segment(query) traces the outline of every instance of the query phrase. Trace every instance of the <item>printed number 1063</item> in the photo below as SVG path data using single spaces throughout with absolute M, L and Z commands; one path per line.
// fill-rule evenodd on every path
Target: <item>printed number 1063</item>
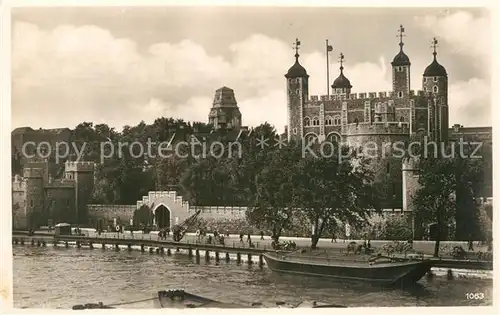
M 465 294 L 467 299 L 470 300 L 480 300 L 484 299 L 484 293 L 478 292 L 480 293 L 467 293 Z

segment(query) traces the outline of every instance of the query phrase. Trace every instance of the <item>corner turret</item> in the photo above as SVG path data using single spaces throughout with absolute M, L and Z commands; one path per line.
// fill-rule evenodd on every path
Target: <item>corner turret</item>
M 308 82 L 309 76 L 305 68 L 301 66 L 298 59 L 299 57 L 299 51 L 301 43 L 297 38 L 294 45 L 295 52 L 295 62 L 285 75 L 287 82 L 287 118 L 288 124 L 287 137 L 289 141 L 292 137 L 303 138 L 303 111 L 305 104 L 309 98 L 308 93 Z
M 408 56 L 404 53 L 403 48 L 404 45 L 403 40 L 405 30 L 402 24 L 400 26 L 398 37 L 400 38 L 400 44 L 399 42 L 400 49 L 399 53 L 396 55 L 391 63 L 392 67 L 393 91 L 398 98 L 406 98 L 409 96 L 410 86 L 410 66 L 411 64 Z
M 332 87 L 332 95 L 350 95 L 352 86 L 349 79 L 345 76 L 343 72 L 344 68 L 343 65 L 344 57 L 343 53 L 341 53 L 339 58 L 340 66 L 340 72 L 339 76 L 335 79 L 331 87 Z

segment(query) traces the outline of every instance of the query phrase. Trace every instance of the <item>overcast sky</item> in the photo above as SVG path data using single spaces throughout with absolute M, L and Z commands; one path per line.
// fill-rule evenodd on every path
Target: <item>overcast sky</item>
M 467 126 L 491 126 L 490 78 L 491 74 L 490 17 L 488 11 L 465 9 L 390 9 L 290 8 L 205 8 L 183 7 L 153 8 L 115 8 L 17 8 L 12 10 L 12 127 L 29 126 L 36 128 L 73 127 L 82 122 L 106 123 L 121 130 L 124 125 L 136 125 L 142 120 L 148 123 L 161 116 L 207 122 L 215 90 L 224 85 L 233 89 L 242 113 L 244 125 L 255 126 L 268 120 L 281 131 L 286 123 L 286 99 L 284 74 L 294 61 L 293 41 L 297 36 L 302 42 L 300 61 L 310 75 L 310 94 L 326 94 L 326 75 L 325 38 L 334 46 L 331 63 L 331 83 L 338 73 L 337 57 L 342 51 L 345 56 L 345 73 L 353 85 L 353 92 L 389 91 L 391 87 L 390 61 L 399 50 L 397 32 L 400 24 L 404 25 L 406 33 L 404 49 L 411 61 L 411 85 L 414 90 L 420 89 L 423 70 L 432 60 L 431 40 L 435 35 L 440 42 L 438 60 L 447 69 L 449 76 L 450 125 L 457 123 Z

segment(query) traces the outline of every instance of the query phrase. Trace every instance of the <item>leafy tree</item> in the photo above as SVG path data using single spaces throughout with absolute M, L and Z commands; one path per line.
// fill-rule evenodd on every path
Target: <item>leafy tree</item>
M 133 220 L 134 226 L 138 227 L 142 225 L 151 225 L 153 221 L 153 214 L 150 208 L 146 205 L 142 205 L 140 208 L 135 210 L 133 216 Z
M 306 156 L 299 162 L 300 178 L 297 182 L 299 186 L 299 201 L 301 210 L 309 220 L 315 232 L 311 237 L 312 248 L 316 248 L 318 242 L 324 231 L 331 231 L 337 229 L 337 222 L 346 222 L 355 227 L 364 223 L 373 211 L 380 212 L 380 201 L 377 190 L 373 185 L 373 175 L 367 168 L 368 161 L 364 159 L 359 159 L 347 154 L 348 147 L 336 148 L 333 156 L 329 157 L 319 154 Z M 342 155 L 336 150 L 342 150 Z
M 418 213 L 424 223 L 436 223 L 436 228 L 434 256 L 437 257 L 439 254 L 440 241 L 445 238 L 446 227 L 451 223 L 455 213 L 456 204 L 454 196 L 456 187 L 455 168 L 453 159 L 448 159 L 429 157 L 420 160 L 419 166 L 420 172 L 419 182 L 421 187 L 416 193 L 413 200 L 416 209 L 418 209 Z
M 247 216 L 249 222 L 262 228 L 271 229 L 273 241 L 278 242 L 283 230 L 291 227 L 293 215 L 298 204 L 297 177 L 296 166 L 301 158 L 300 148 L 296 144 L 292 144 L 281 150 L 275 150 L 268 153 L 266 161 L 266 166 L 257 173 L 256 182 L 256 196 L 254 206 L 249 209 Z

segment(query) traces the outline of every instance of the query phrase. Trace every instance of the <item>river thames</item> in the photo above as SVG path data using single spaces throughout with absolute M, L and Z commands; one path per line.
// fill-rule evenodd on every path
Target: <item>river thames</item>
M 115 252 L 111 250 L 43 247 L 13 246 L 14 282 L 14 307 L 19 308 L 71 308 L 74 304 L 97 303 L 112 304 L 152 298 L 159 290 L 178 288 L 213 299 L 230 303 L 249 304 L 253 302 L 274 303 L 278 301 L 293 303 L 303 300 L 312 300 L 345 305 L 349 307 L 414 306 L 457 306 L 492 305 L 493 295 L 493 281 L 486 279 L 471 279 L 457 278 L 451 281 L 442 276 L 438 276 L 431 280 L 421 279 L 416 287 L 404 290 L 370 287 L 364 284 L 349 283 L 291 275 L 283 275 L 275 274 L 265 267 L 261 269 L 256 265 L 249 266 L 245 264 L 237 265 L 234 261 L 217 264 L 213 261 L 196 264 L 195 260 L 179 254 L 170 256 L 145 253 L 137 251 L 125 251 Z M 150 308 L 155 306 L 152 301 L 119 306 L 125 308 Z M 467 300 L 466 293 L 484 293 L 484 300 Z

